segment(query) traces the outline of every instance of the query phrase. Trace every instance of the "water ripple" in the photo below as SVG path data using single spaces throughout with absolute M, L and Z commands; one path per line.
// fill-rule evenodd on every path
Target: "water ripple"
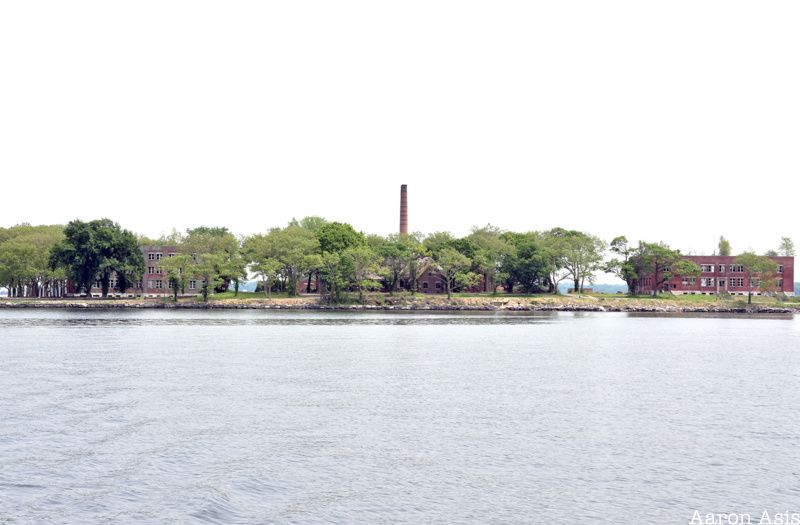
M 227 312 L 90 313 L 84 312 L 0 313 L 0 523 L 357 523 L 689 523 L 693 512 L 782 512 L 795 510 L 799 496 L 800 434 L 796 416 L 800 408 L 800 333 L 797 320 L 638 317 L 612 314 L 416 314 L 412 315 Z

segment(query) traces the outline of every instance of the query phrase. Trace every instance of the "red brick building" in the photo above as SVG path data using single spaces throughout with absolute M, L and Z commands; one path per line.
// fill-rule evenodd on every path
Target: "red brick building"
M 663 291 L 672 293 L 677 295 L 686 294 L 716 295 L 722 293 L 727 293 L 733 295 L 747 295 L 749 286 L 746 268 L 736 263 L 736 256 L 686 256 L 686 259 L 694 262 L 700 266 L 702 272 L 696 277 L 673 276 L 668 282 L 661 284 Z M 778 256 L 769 258 L 778 265 L 777 280 L 777 288 L 773 291 L 790 296 L 794 295 L 794 257 L 786 257 Z M 639 280 L 639 291 L 643 293 L 652 292 L 654 287 L 655 279 L 651 276 Z M 758 287 L 758 283 L 754 283 L 753 290 L 753 295 L 760 295 L 763 291 Z
M 172 296 L 173 291 L 165 271 L 160 264 L 163 259 L 176 256 L 178 252 L 177 246 L 142 246 L 142 250 L 145 264 L 145 271 L 141 279 L 126 290 L 118 290 L 118 283 L 116 273 L 111 276 L 108 296 L 119 297 L 135 297 L 139 296 L 150 297 L 161 297 Z M 195 296 L 201 293 L 203 282 L 200 278 L 188 280 L 184 296 Z M 98 279 L 91 288 L 91 295 L 99 298 L 102 294 L 101 284 Z M 75 293 L 71 283 L 68 283 L 68 292 Z

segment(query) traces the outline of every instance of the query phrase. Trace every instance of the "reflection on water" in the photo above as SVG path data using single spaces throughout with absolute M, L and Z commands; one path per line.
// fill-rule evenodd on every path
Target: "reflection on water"
M 0 522 L 23 523 L 322 523 L 438 522 L 491 523 L 689 523 L 693 512 L 796 512 L 799 500 L 800 428 L 795 419 L 800 405 L 800 324 L 797 319 L 548 313 L 385 313 L 222 311 L 2 311 L 0 323 Z

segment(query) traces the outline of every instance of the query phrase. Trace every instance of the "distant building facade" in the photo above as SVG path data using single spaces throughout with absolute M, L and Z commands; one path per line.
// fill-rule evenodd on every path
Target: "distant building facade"
M 141 279 L 133 283 L 125 290 L 119 290 L 119 282 L 116 273 L 112 274 L 109 284 L 108 296 L 113 297 L 167 297 L 173 295 L 172 287 L 165 271 L 160 264 L 162 260 L 176 256 L 178 252 L 178 247 L 165 245 L 163 246 L 141 246 L 145 264 L 145 271 Z M 179 294 L 183 296 L 195 296 L 200 295 L 203 284 L 203 279 L 188 279 L 185 291 Z M 99 278 L 92 287 L 90 292 L 92 297 L 102 297 L 102 287 Z M 76 292 L 72 283 L 68 283 L 68 293 L 74 294 Z
M 745 267 L 736 263 L 736 256 L 686 256 L 685 258 L 700 266 L 702 272 L 696 277 L 690 277 L 675 275 L 668 282 L 661 284 L 661 291 L 668 292 L 678 295 L 687 294 L 716 295 L 724 293 L 735 295 L 747 295 L 750 285 Z M 767 292 L 782 293 L 788 296 L 794 296 L 794 257 L 775 256 L 769 258 L 777 264 L 776 285 L 773 289 L 762 290 L 759 282 L 753 282 L 752 291 L 754 295 L 760 295 Z M 656 280 L 653 276 L 640 279 L 638 289 L 641 293 L 653 292 Z M 755 280 L 760 280 L 757 275 Z

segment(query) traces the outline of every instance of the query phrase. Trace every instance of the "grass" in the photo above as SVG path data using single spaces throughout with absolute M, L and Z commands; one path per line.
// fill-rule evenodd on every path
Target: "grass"
M 233 291 L 227 291 L 222 293 L 217 293 L 209 296 L 209 300 L 229 300 L 233 299 L 240 300 L 266 300 L 267 298 L 263 292 L 239 292 L 237 297 Z M 280 293 L 277 293 L 273 292 L 269 298 L 273 299 L 289 298 L 289 294 L 284 292 Z

